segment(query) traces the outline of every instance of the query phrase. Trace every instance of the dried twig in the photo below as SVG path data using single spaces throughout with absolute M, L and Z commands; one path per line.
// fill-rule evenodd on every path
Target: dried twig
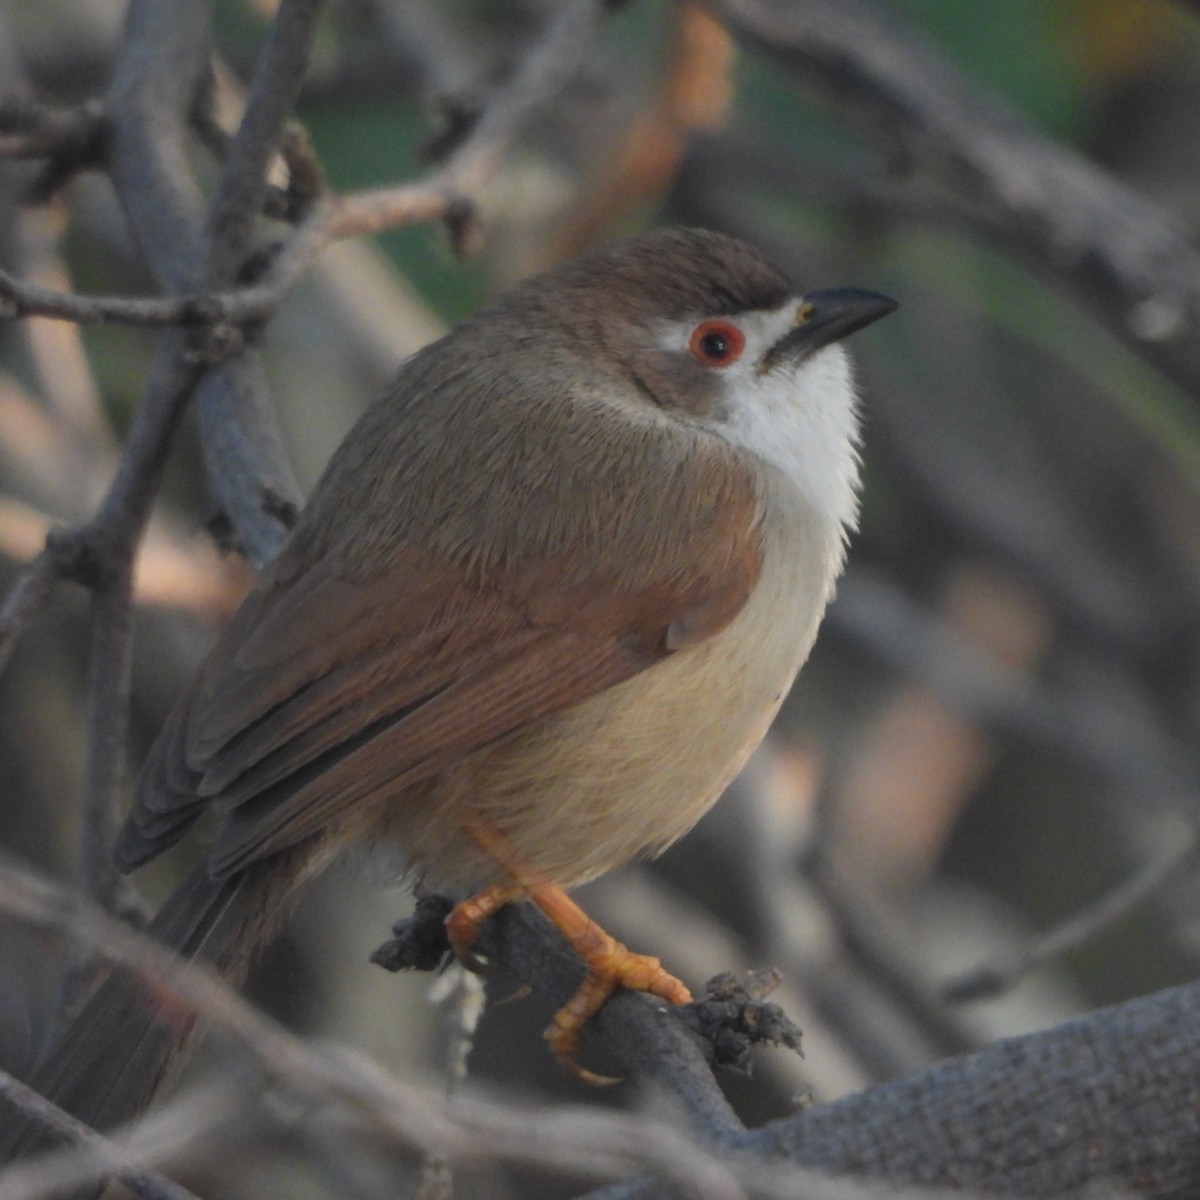
M 52 547 L 48 547 L 25 568 L 0 609 L 0 674 L 2 674 L 20 638 L 33 619 L 45 608 L 62 573 L 57 553 Z
M 1082 306 L 1096 313 L 1118 337 L 1182 385 L 1194 391 L 1200 384 L 1200 252 L 1153 203 L 1073 152 L 1028 129 L 999 102 L 967 84 L 954 69 L 894 21 L 861 0 L 707 0 L 741 41 L 760 49 L 790 70 L 799 84 L 819 92 L 842 118 L 880 146 L 890 162 L 906 168 L 921 167 L 979 213 L 992 241 L 1002 229 L 1004 241 L 1036 271 L 1067 287 Z
M 453 152 L 440 171 L 423 184 L 375 189 L 347 197 L 332 216 L 329 237 L 343 237 L 374 232 L 416 219 L 445 219 L 457 252 L 469 255 L 480 238 L 478 210 L 486 185 L 490 183 L 505 153 L 533 114 L 558 95 L 586 60 L 608 6 L 596 0 L 572 0 L 562 6 L 506 85 L 497 92 L 464 141 Z
M 158 325 L 208 325 L 259 322 L 271 314 L 294 284 L 331 241 L 438 219 L 449 220 L 464 253 L 477 237 L 475 209 L 501 158 L 532 114 L 564 87 L 586 56 L 605 6 L 594 0 L 575 0 L 557 17 L 465 141 L 441 169 L 422 181 L 327 198 L 315 206 L 257 284 L 235 289 L 194 290 L 191 294 L 159 298 L 77 296 L 31 286 L 0 270 L 0 297 L 9 302 L 9 316 L 41 315 L 82 322 Z M 258 179 L 262 185 L 251 190 L 243 181 L 227 185 L 230 199 L 213 202 L 237 206 L 239 225 L 255 214 L 265 188 L 265 161 L 274 147 L 269 140 L 255 146 L 250 166 L 233 159 L 233 140 L 226 161 L 227 177 Z M 262 95 L 270 97 L 274 117 L 285 110 L 275 89 L 264 83 Z M 214 215 L 210 222 L 214 237 L 234 224 L 233 218 Z M 273 70 L 272 77 L 296 66 L 282 55 Z M 293 34 L 279 40 L 295 55 L 299 39 Z M 237 234 L 243 247 L 238 264 L 245 253 L 244 230 Z M 282 11 L 277 20 L 287 21 L 291 11 Z M 302 19 L 311 20 L 313 13 L 302 10 Z
M 262 52 L 241 121 L 225 156 L 220 182 L 212 200 L 207 228 L 209 245 L 205 273 L 208 286 L 227 286 L 233 282 L 250 252 L 254 223 L 261 211 L 267 188 L 267 166 L 283 142 L 285 128 L 303 81 L 316 26 L 324 0 L 281 0 L 266 46 Z
M 66 1194 L 67 1189 L 94 1184 L 111 1175 L 145 1200 L 198 1200 L 193 1193 L 144 1164 L 149 1160 L 178 1149 L 204 1136 L 214 1125 L 225 1121 L 238 1096 L 227 1084 L 196 1090 L 138 1124 L 132 1136 L 105 1137 L 83 1124 L 4 1071 L 0 1069 L 0 1101 L 37 1120 L 44 1128 L 72 1142 L 78 1149 L 52 1152 L 20 1163 L 0 1172 L 0 1200 L 33 1200 Z
M 131 297 L 87 296 L 41 287 L 22 281 L 0 269 L 0 295 L 5 305 L 0 317 L 42 316 L 86 324 L 115 324 L 156 326 L 233 324 L 262 320 L 278 302 L 278 293 L 260 288 L 248 288 L 182 297 Z
M 1153 862 L 1082 910 L 1036 938 L 1015 953 L 977 967 L 944 984 L 941 990 L 942 998 L 951 1004 L 995 997 L 1015 986 L 1029 971 L 1082 946 L 1120 920 L 1156 894 L 1194 872 L 1200 848 L 1200 835 L 1193 827 L 1172 851 Z
M 152 977 L 162 992 L 199 1013 L 209 1024 L 234 1041 L 268 1078 L 316 1105 L 345 1104 L 370 1130 L 463 1164 L 494 1159 L 524 1162 L 609 1178 L 624 1176 L 631 1170 L 650 1168 L 707 1200 L 734 1200 L 742 1194 L 730 1171 L 754 1171 L 754 1164 L 725 1165 L 669 1128 L 641 1118 L 569 1110 L 540 1114 L 536 1120 L 512 1110 L 458 1097 L 450 1108 L 439 1098 L 404 1085 L 356 1055 L 334 1049 L 307 1045 L 254 1009 L 207 967 L 179 960 L 173 953 L 92 905 L 11 864 L 0 864 L 0 911 L 20 920 L 70 933 L 89 944 L 108 961 Z

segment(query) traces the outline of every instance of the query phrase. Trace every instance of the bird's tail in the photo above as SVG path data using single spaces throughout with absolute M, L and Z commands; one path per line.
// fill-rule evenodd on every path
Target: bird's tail
M 192 1031 L 196 1015 L 148 977 L 116 967 L 105 978 L 29 1081 L 32 1087 L 90 1127 L 106 1132 L 136 1117 L 144 1109 Z M 281 910 L 286 891 L 275 864 L 262 864 L 227 880 L 212 880 L 202 865 L 191 873 L 152 920 L 149 933 L 184 957 L 205 961 L 226 976 L 241 977 L 253 949 L 271 929 L 270 915 Z M 0 1100 L 0 1164 L 48 1147 L 55 1140 L 34 1123 L 15 1114 Z

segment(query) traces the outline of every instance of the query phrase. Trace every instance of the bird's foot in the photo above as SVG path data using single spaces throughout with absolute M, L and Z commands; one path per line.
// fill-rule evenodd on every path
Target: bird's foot
M 486 973 L 487 963 L 474 952 L 474 946 L 478 939 L 483 923 L 508 904 L 527 895 L 527 888 L 520 885 L 507 883 L 494 885 L 456 904 L 445 918 L 445 930 L 452 951 L 465 968 L 477 973 Z
M 583 1081 L 599 1086 L 617 1081 L 582 1068 L 576 1061 L 583 1028 L 615 991 L 621 988 L 649 993 L 675 1005 L 689 1004 L 693 998 L 686 986 L 663 968 L 657 958 L 633 953 L 588 917 L 560 887 L 545 883 L 531 883 L 527 880 L 494 885 L 457 904 L 445 919 L 446 934 L 453 952 L 467 968 L 478 972 L 487 966 L 473 951 L 482 924 L 507 904 L 527 897 L 555 926 L 587 966 L 587 975 L 573 996 L 558 1010 L 544 1036 L 562 1067 Z
M 691 1003 L 692 995 L 684 984 L 664 969 L 657 958 L 632 952 L 593 921 L 558 887 L 544 886 L 534 890 L 529 897 L 563 935 L 587 966 L 587 974 L 574 995 L 558 1010 L 544 1036 L 561 1065 L 582 1081 L 596 1085 L 608 1085 L 618 1080 L 594 1073 L 580 1066 L 576 1060 L 583 1028 L 615 991 L 621 988 L 649 993 L 675 1005 Z

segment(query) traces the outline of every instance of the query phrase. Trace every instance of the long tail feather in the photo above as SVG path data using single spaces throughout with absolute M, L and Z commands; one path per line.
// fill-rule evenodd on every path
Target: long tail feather
M 195 1026 L 195 1015 L 164 994 L 153 980 L 116 968 L 102 982 L 43 1063 L 35 1069 L 29 1084 L 69 1113 L 93 1128 L 106 1132 L 136 1117 L 144 1109 Z M 185 957 L 204 960 L 229 977 L 243 974 L 248 953 L 274 923 L 268 917 L 282 906 L 280 872 L 265 864 L 227 880 L 213 881 L 202 866 L 194 871 L 173 894 L 151 924 L 150 933 Z M 31 1121 L 12 1114 L 0 1100 L 0 1164 L 50 1146 L 55 1141 Z

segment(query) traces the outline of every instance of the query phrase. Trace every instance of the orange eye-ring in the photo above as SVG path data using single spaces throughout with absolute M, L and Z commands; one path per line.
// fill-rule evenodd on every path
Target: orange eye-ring
M 745 346 L 745 336 L 737 326 L 728 320 L 712 319 L 703 322 L 694 329 L 689 340 L 689 351 L 703 365 L 714 367 L 725 367 L 737 361 L 742 354 Z

